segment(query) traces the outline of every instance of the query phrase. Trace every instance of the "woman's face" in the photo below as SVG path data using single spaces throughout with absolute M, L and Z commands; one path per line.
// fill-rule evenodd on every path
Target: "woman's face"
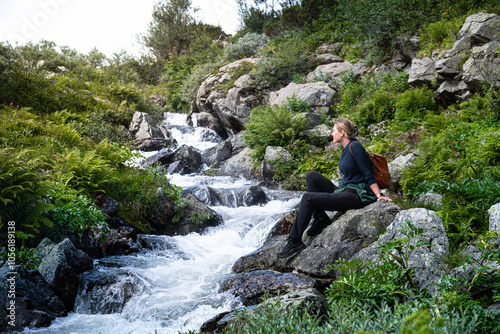
M 341 141 L 344 134 L 344 130 L 340 130 L 340 132 L 335 125 L 332 132 L 333 140 L 336 144 L 337 143 Z

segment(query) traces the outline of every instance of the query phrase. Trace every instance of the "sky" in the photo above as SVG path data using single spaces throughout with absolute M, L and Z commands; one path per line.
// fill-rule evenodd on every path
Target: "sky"
M 28 42 L 38 43 L 41 39 L 55 42 L 59 46 L 67 46 L 81 53 L 86 54 L 94 47 L 109 57 L 123 50 L 135 56 L 146 52 L 137 40 L 137 36 L 147 34 L 148 24 L 152 18 L 153 6 L 160 0 L 0 0 L 0 42 L 7 42 L 14 46 L 26 44 Z M 220 25 L 227 34 L 234 34 L 238 27 L 238 18 L 236 0 L 192 0 L 192 7 L 199 7 L 196 17 L 198 21 L 214 25 Z

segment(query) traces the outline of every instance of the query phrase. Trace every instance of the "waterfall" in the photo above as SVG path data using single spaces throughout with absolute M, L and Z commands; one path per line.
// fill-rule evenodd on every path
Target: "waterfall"
M 272 227 L 283 213 L 291 211 L 300 199 L 292 194 L 285 196 L 277 190 L 265 190 L 269 202 L 259 206 L 243 206 L 240 199 L 244 189 L 253 184 L 250 180 L 228 177 L 212 177 L 200 175 L 169 175 L 173 184 L 198 191 L 200 198 L 223 218 L 223 225 L 208 228 L 203 234 L 194 233 L 184 236 L 170 236 L 140 235 L 139 238 L 146 250 L 136 254 L 106 257 L 95 261 L 94 269 L 81 275 L 81 282 L 74 310 L 68 316 L 54 320 L 50 327 L 23 331 L 26 333 L 82 333 L 122 334 L 127 333 L 156 333 L 160 334 L 197 331 L 203 323 L 220 313 L 243 305 L 232 293 L 221 291 L 221 285 L 231 273 L 231 267 L 238 258 L 253 251 L 261 246 Z M 180 145 L 185 144 L 203 150 L 212 147 L 222 140 L 212 131 L 205 128 L 194 128 L 187 126 L 185 115 L 167 113 L 164 124 Z M 211 203 L 201 195 L 206 187 L 224 195 L 225 201 Z

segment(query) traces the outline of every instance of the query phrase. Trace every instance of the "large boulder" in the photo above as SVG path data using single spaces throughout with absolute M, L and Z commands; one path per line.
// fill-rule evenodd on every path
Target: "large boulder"
M 363 248 L 375 241 L 378 237 L 393 220 L 400 209 L 397 205 L 389 202 L 377 202 L 358 210 L 350 210 L 342 215 L 334 215 L 336 219 L 320 234 L 313 238 L 305 236 L 304 240 L 307 246 L 304 250 L 294 257 L 287 259 L 278 259 L 276 255 L 285 245 L 287 237 L 283 235 L 278 235 L 271 238 L 259 249 L 238 259 L 233 266 L 232 270 L 236 273 L 246 272 L 256 268 L 263 269 L 270 269 L 283 272 L 296 271 L 315 277 L 331 278 L 335 277 L 335 273 L 326 268 L 340 258 L 349 259 Z
M 377 263 L 380 261 L 380 251 L 379 247 L 384 244 L 396 240 L 404 240 L 401 251 L 406 259 L 405 267 L 415 269 L 414 273 L 415 283 L 422 288 L 427 289 L 430 293 L 435 294 L 437 290 L 435 283 L 443 276 L 447 273 L 447 268 L 442 259 L 448 254 L 449 247 L 447 234 L 443 222 L 439 216 L 433 211 L 421 208 L 416 208 L 402 211 L 398 213 L 393 222 L 387 227 L 387 231 L 374 243 L 363 249 L 352 257 Z M 412 234 L 409 229 L 408 223 L 421 230 L 422 234 L 416 233 Z M 401 255 L 393 253 L 395 255 Z
M 273 297 L 281 294 L 285 294 L 292 291 L 310 288 L 320 288 L 322 284 L 319 280 L 300 276 L 293 273 L 283 273 L 270 270 L 256 270 L 251 272 L 236 274 L 225 282 L 222 289 L 228 290 L 240 298 L 246 306 L 258 304 L 263 301 L 264 297 Z
M 67 311 L 63 302 L 54 292 L 50 285 L 46 282 L 37 270 L 27 270 L 23 267 L 19 265 L 11 265 L 7 263 L 0 270 L 0 302 L 2 306 L 0 308 L 0 331 L 4 333 L 11 330 L 22 331 L 26 328 L 43 327 L 48 327 L 56 317 L 67 316 Z
M 219 130 L 215 130 L 224 138 L 239 132 L 244 129 L 244 125 L 253 108 L 263 103 L 262 97 L 253 94 L 252 79 L 249 74 L 242 74 L 239 78 L 232 77 L 238 72 L 237 69 L 248 65 L 257 63 L 260 60 L 256 58 L 246 58 L 226 65 L 221 68 L 214 74 L 206 78 L 199 88 L 195 102 L 192 109 L 191 114 L 205 112 L 210 114 L 218 120 L 227 134 L 221 134 Z M 215 124 L 213 120 L 211 122 Z
M 293 97 L 307 102 L 311 108 L 329 107 L 332 104 L 338 99 L 338 92 L 327 83 L 322 81 L 320 81 L 311 83 L 301 84 L 292 83 L 276 92 L 270 93 L 269 105 L 281 105 L 287 102 L 287 100 Z
M 428 85 L 430 86 L 436 77 L 435 64 L 434 60 L 428 57 L 421 59 L 415 58 L 412 60 L 411 65 L 409 72 L 409 76 L 408 83 L 415 86 Z
M 490 231 L 500 233 L 500 203 L 494 205 L 488 210 L 489 222 L 489 229 Z
M 93 268 L 93 262 L 88 255 L 81 251 L 76 249 L 69 239 L 64 239 L 61 243 L 57 244 L 46 238 L 37 246 L 42 259 L 38 269 L 43 277 L 55 292 L 57 296 L 61 299 L 68 310 L 73 310 L 73 308 L 79 281 L 78 275 Z
M 487 43 L 491 41 L 500 41 L 500 17 L 499 15 L 483 11 L 478 13 L 471 15 L 467 17 L 461 29 L 458 34 L 459 39 L 465 36 L 470 36 L 474 40 L 475 44 L 481 45 Z
M 247 147 L 237 154 L 223 162 L 217 174 L 220 176 L 231 176 L 238 177 L 253 178 L 258 171 L 252 166 L 252 162 L 250 154 L 251 149 Z
M 390 184 L 388 188 L 390 191 L 397 192 L 401 188 L 399 183 L 401 179 L 403 172 L 406 168 L 411 168 L 414 160 L 418 154 L 418 150 L 417 152 L 408 154 L 403 156 L 399 156 L 392 161 L 388 163 L 389 172 L 391 176 Z
M 155 216 L 150 219 L 151 224 L 156 230 L 156 234 L 171 235 L 186 235 L 194 232 L 199 233 L 203 232 L 208 226 L 216 226 L 222 223 L 222 217 L 213 210 L 208 207 L 193 194 L 188 194 L 186 197 L 188 205 L 179 213 L 180 221 L 174 221 L 176 211 L 173 212 L 172 216 Z M 162 211 L 158 211 L 157 215 Z M 158 219 L 162 217 L 164 219 Z
M 308 74 L 306 80 L 310 82 L 321 80 L 322 81 L 329 81 L 340 78 L 344 73 L 348 71 L 352 71 L 355 76 L 359 76 L 364 73 L 367 69 L 360 63 L 353 64 L 347 61 L 338 58 L 333 61 L 329 63 L 317 66 L 315 70 Z
M 483 45 L 474 47 L 472 50 L 471 57 L 467 60 L 463 66 L 463 82 L 467 85 L 468 89 L 475 92 L 483 90 L 485 87 L 494 86 L 500 86 L 499 76 L 494 74 L 500 72 L 500 55 L 497 51 L 500 44 L 498 41 L 493 41 Z
M 129 127 L 129 130 L 133 135 L 135 139 L 134 143 L 137 149 L 141 150 L 150 151 L 158 150 L 165 146 L 169 144 L 169 142 L 158 125 L 149 114 L 141 112 L 135 112 Z
M 279 168 L 281 164 L 285 164 L 289 162 L 291 158 L 291 154 L 288 151 L 281 147 L 268 146 L 266 149 L 264 159 L 261 165 L 261 176 L 266 179 L 272 179 L 274 175 L 278 172 L 278 168 Z

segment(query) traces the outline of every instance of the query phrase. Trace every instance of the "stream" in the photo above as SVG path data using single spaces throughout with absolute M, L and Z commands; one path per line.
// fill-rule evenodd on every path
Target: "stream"
M 232 266 L 238 258 L 255 250 L 262 245 L 273 226 L 283 213 L 290 212 L 300 199 L 297 194 L 286 194 L 277 190 L 264 189 L 268 200 L 266 204 L 259 206 L 241 206 L 239 198 L 249 186 L 253 185 L 251 180 L 230 177 L 174 174 L 169 176 L 171 183 L 196 193 L 196 189 L 209 187 L 228 200 L 223 203 L 208 203 L 209 199 L 199 198 L 223 217 L 223 224 L 206 229 L 202 234 L 194 233 L 184 236 L 139 235 L 141 244 L 146 245 L 145 250 L 132 255 L 110 256 L 95 261 L 94 269 L 82 275 L 74 311 L 67 316 L 54 320 L 49 328 L 27 329 L 22 333 L 44 334 L 69 333 L 93 334 L 154 333 L 160 334 L 198 331 L 203 323 L 220 313 L 242 306 L 238 298 L 230 293 L 221 291 L 221 285 L 230 274 Z M 204 128 L 193 128 L 186 125 L 186 115 L 166 113 L 164 124 L 180 145 L 184 144 L 192 146 L 202 151 L 214 146 L 222 140 L 211 130 Z M 106 282 L 105 288 L 94 282 Z

